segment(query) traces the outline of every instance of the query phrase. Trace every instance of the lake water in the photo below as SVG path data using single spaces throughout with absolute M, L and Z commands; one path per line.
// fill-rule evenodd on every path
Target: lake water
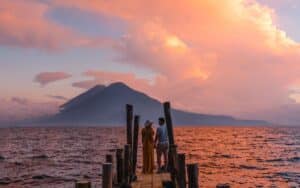
M 179 152 L 185 152 L 187 163 L 199 162 L 199 179 L 201 187 L 214 187 L 219 183 L 228 183 L 233 187 L 299 187 L 300 183 L 300 128 L 255 128 L 233 127 L 188 127 L 184 128 L 175 128 L 175 136 Z M 106 154 L 123 145 L 125 141 L 125 130 L 121 128 L 14 128 L 8 129 L 0 129 L 0 187 L 15 188 L 41 188 L 73 188 L 76 180 L 90 180 L 93 187 L 99 187 L 101 183 L 101 168 Z M 140 169 L 141 152 L 139 152 L 139 167 Z

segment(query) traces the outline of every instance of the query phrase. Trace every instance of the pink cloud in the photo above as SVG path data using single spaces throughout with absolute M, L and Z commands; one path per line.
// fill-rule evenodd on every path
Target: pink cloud
M 72 1 L 52 1 L 58 6 L 74 7 L 84 10 L 118 17 L 127 22 L 129 28 L 127 32 L 115 47 L 119 61 L 139 67 L 146 68 L 156 73 L 156 78 L 152 81 L 153 85 L 149 85 L 148 82 L 135 82 L 122 75 L 112 76 L 116 80 L 123 80 L 131 84 L 136 88 L 141 88 L 162 99 L 171 99 L 178 106 L 189 110 L 213 113 L 223 113 L 241 116 L 253 112 L 289 104 L 294 102 L 290 97 L 290 84 L 299 79 L 300 66 L 296 60 L 300 58 L 300 45 L 287 36 L 283 30 L 279 29 L 274 21 L 276 14 L 273 10 L 254 1 L 236 0 L 172 1 L 146 1 L 134 0 L 126 2 L 118 1 L 94 1 L 88 4 L 84 0 Z M 103 75 L 97 81 L 103 81 Z M 136 78 L 131 74 L 131 79 Z
M 42 86 L 44 86 L 50 83 L 66 79 L 71 77 L 72 75 L 69 74 L 64 72 L 42 72 L 38 74 L 37 74 L 34 79 L 34 81 L 39 83 Z
M 116 81 L 123 81 L 133 87 L 163 100 L 170 100 L 178 107 L 193 111 L 230 114 L 241 116 L 254 112 L 261 112 L 271 108 L 279 108 L 285 105 L 296 104 L 291 97 L 291 85 L 295 88 L 300 87 L 299 83 L 295 82 L 299 79 L 300 66 L 297 61 L 300 57 L 300 45 L 292 39 L 282 30 L 278 28 L 275 22 L 276 14 L 273 10 L 260 4 L 254 0 L 210 0 L 194 1 L 170 0 L 162 1 L 132 0 L 124 2 L 119 0 L 113 1 L 102 0 L 86 2 L 85 0 L 56 0 L 50 1 L 46 4 L 40 4 L 33 1 L 16 4 L 6 0 L 1 5 L 0 20 L 2 24 L 0 31 L 0 43 L 12 45 L 53 49 L 66 45 L 91 44 L 91 40 L 78 35 L 69 30 L 46 19 L 44 14 L 52 7 L 61 7 L 74 8 L 119 18 L 126 22 L 128 27 L 127 33 L 114 45 L 114 49 L 118 56 L 117 61 L 151 70 L 157 75 L 151 80 L 136 77 L 135 73 L 124 73 L 97 71 L 88 71 L 84 74 L 93 78 L 89 80 L 73 83 L 74 87 L 89 88 L 98 83 L 105 84 Z M 50 82 L 39 82 L 43 85 Z
M 47 95 L 48 97 L 53 99 L 62 101 L 66 101 L 69 99 L 65 97 L 64 96 L 56 95 Z
M 2 0 L 0 4 L 0 45 L 15 46 L 25 48 L 34 48 L 53 51 L 64 49 L 70 47 L 96 47 L 110 45 L 111 41 L 109 39 L 88 37 L 74 31 L 69 28 L 54 22 L 47 18 L 47 14 L 51 11 L 52 7 L 48 4 L 31 0 L 25 1 L 19 0 L 15 1 L 7 0 Z
M 75 87 L 83 89 L 89 89 L 97 85 L 102 85 L 102 82 L 96 79 L 91 79 L 93 80 L 88 80 L 80 81 L 72 83 L 72 86 Z
M 110 72 L 102 71 L 90 70 L 83 73 L 84 76 L 90 77 L 93 79 L 76 82 L 73 83 L 72 86 L 87 89 L 94 87 L 96 85 L 108 85 L 115 82 L 123 82 L 129 85 L 129 86 L 137 88 L 141 90 L 146 90 L 150 85 L 150 81 L 146 79 L 141 78 L 137 78 L 133 73 L 126 73 Z
M 27 105 L 28 104 L 28 100 L 25 98 L 16 97 L 12 97 L 11 100 L 12 102 L 22 105 Z
M 0 99 L 0 125 L 9 126 L 10 123 L 14 123 L 23 120 L 40 117 L 42 116 L 51 115 L 55 114 L 58 110 L 58 108 L 59 104 L 55 102 L 43 102 L 33 101 L 29 99 L 25 98 L 13 97 L 9 100 L 1 98 Z

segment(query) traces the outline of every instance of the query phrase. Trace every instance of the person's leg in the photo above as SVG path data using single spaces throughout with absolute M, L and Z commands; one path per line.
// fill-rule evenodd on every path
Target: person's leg
M 157 159 L 158 171 L 161 167 L 161 157 L 162 153 L 159 144 L 156 149 L 157 153 Z
M 155 167 L 154 162 L 154 146 L 152 143 L 151 147 L 151 151 L 150 149 L 151 152 L 150 155 L 151 153 L 150 158 L 151 162 L 150 160 L 151 163 L 150 170 L 150 173 L 153 173 L 154 169 L 154 165 Z
M 146 150 L 144 145 L 143 144 L 142 151 L 143 149 L 142 163 L 142 173 L 146 173 Z
M 163 152 L 164 162 L 165 169 L 167 169 L 168 163 L 168 145 L 166 145 Z

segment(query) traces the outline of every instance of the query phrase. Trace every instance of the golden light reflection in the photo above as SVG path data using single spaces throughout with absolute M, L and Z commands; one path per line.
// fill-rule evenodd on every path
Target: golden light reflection
M 296 103 L 300 103 L 300 94 L 298 93 L 293 93 L 292 95 L 291 93 L 289 97 L 294 100 L 295 100 Z
M 202 127 L 182 127 L 173 129 L 178 147 L 178 152 L 186 154 L 186 163 L 196 163 L 201 164 L 200 176 L 199 177 L 202 187 L 215 187 L 219 183 L 229 183 L 233 187 L 253 187 L 254 183 L 258 187 L 291 187 L 293 180 L 293 173 L 298 174 L 299 165 L 294 159 L 298 159 L 297 153 L 287 152 L 287 149 L 291 150 L 291 143 L 297 142 L 296 137 L 287 136 L 295 133 L 296 129 L 284 128 L 275 129 L 271 128 L 243 127 L 218 127 L 204 126 Z M 282 175 L 276 172 L 284 172 Z
M 171 37 L 167 37 L 166 42 L 166 46 L 174 48 L 177 48 L 186 49 L 186 47 L 185 43 L 175 36 L 169 36 Z
M 289 98 L 295 101 L 295 102 L 300 104 L 300 81 L 298 80 L 294 81 L 294 82 L 290 84 L 289 89 L 290 91 Z
M 206 71 L 201 70 L 198 68 L 193 68 L 195 69 L 191 69 L 186 75 L 186 77 L 200 78 L 204 80 L 207 80 L 208 79 L 210 74 L 209 72 L 204 72 Z

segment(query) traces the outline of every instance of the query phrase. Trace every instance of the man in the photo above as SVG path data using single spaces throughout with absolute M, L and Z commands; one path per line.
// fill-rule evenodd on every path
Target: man
M 157 154 L 158 172 L 161 172 L 162 170 L 166 170 L 168 161 L 168 150 L 169 146 L 168 137 L 168 133 L 167 128 L 165 124 L 165 119 L 161 117 L 158 119 L 159 125 L 159 126 L 156 131 L 155 142 L 155 143 Z M 162 168 L 161 163 L 161 158 L 162 154 L 164 158 L 164 165 Z

